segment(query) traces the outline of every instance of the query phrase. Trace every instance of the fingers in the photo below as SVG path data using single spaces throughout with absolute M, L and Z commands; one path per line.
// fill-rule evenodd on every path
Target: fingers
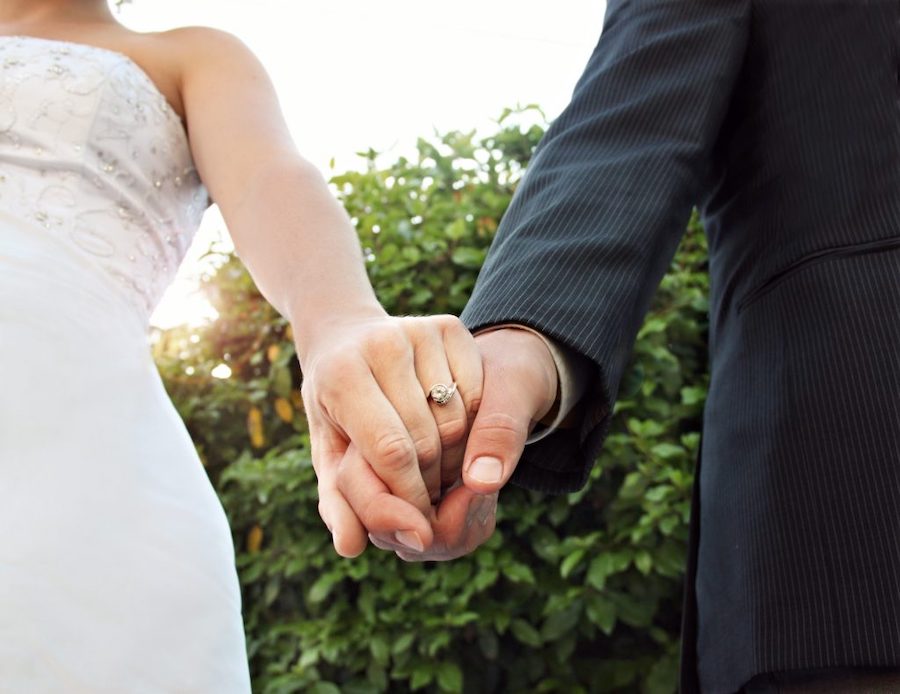
M 431 546 L 433 539 L 430 505 L 428 517 L 408 502 L 394 495 L 355 446 L 351 445 L 337 469 L 336 488 L 353 512 L 364 529 L 362 537 L 366 538 L 366 531 L 374 536 L 387 536 L 399 546 L 407 550 L 422 551 Z
M 343 457 L 347 446 L 337 433 L 326 428 L 311 428 L 318 433 L 311 436 L 313 463 L 317 476 L 319 501 L 318 508 L 319 514 L 332 536 L 332 541 L 336 552 L 341 556 L 350 558 L 359 555 L 366 547 L 366 531 L 347 501 L 337 487 L 337 477 L 339 464 Z
M 483 374 L 478 346 L 456 317 L 440 316 L 421 319 L 392 319 L 376 325 L 363 325 L 356 339 L 330 345 L 328 352 L 309 358 L 303 391 L 315 443 L 313 455 L 319 480 L 320 513 L 333 534 L 336 550 L 344 556 L 354 556 L 364 549 L 368 535 L 379 545 L 396 546 L 402 551 L 423 551 L 433 542 L 431 501 L 440 498 L 442 486 L 460 479 L 466 433 L 481 400 Z M 443 407 L 427 399 L 427 392 L 435 383 L 455 384 L 458 392 Z M 447 536 L 445 554 L 468 551 L 477 544 L 463 536 Z M 444 512 L 451 513 L 470 490 L 460 487 Z M 441 455 L 446 449 L 448 465 L 441 466 Z
M 459 478 L 465 441 L 471 419 L 481 395 L 482 380 L 481 357 L 473 338 L 457 317 L 450 316 L 437 316 L 424 319 L 410 319 L 408 324 L 415 335 L 416 353 L 416 369 L 424 393 L 429 393 L 434 385 L 441 384 L 456 389 L 444 405 L 427 398 L 439 434 L 442 453 L 440 460 L 429 466 L 420 465 L 433 504 L 440 498 L 442 488 Z
M 555 363 L 546 345 L 538 336 L 522 330 L 504 329 L 478 336 L 476 340 L 483 356 L 484 380 L 482 400 L 470 432 L 464 460 L 463 479 L 466 486 L 474 492 L 485 494 L 497 491 L 506 483 L 516 467 L 532 425 L 552 407 L 557 389 Z
M 497 494 L 485 495 L 478 495 L 462 486 L 450 492 L 442 501 L 437 510 L 436 518 L 433 522 L 434 540 L 431 547 L 422 552 L 414 552 L 390 542 L 379 544 L 383 549 L 393 550 L 404 561 L 447 561 L 469 554 L 479 547 L 491 537 L 495 529 L 496 522 Z
M 393 333 L 387 332 L 370 348 L 369 361 L 372 372 L 380 388 L 399 416 L 413 444 L 414 456 L 412 462 L 405 456 L 394 457 L 363 451 L 365 457 L 391 490 L 397 493 L 391 478 L 402 478 L 405 485 L 415 484 L 417 492 L 415 497 L 398 494 L 412 503 L 424 513 L 429 509 L 433 498 L 439 493 L 438 483 L 433 481 L 430 490 L 427 481 L 438 479 L 441 454 L 441 439 L 438 426 L 418 376 L 423 353 L 425 361 L 439 377 L 448 378 L 446 362 L 442 350 L 428 349 L 428 345 L 420 346 L 414 336 L 400 330 Z
M 333 484 L 322 483 L 321 479 L 318 485 L 319 501 L 319 514 L 331 534 L 335 551 L 341 556 L 347 558 L 355 557 L 363 552 L 367 544 L 366 539 L 367 535 L 365 529 L 360 522 L 347 502 Z
M 326 411 L 333 425 L 340 427 L 346 438 L 353 442 L 362 456 L 372 464 L 377 474 L 393 494 L 407 501 L 424 513 L 430 508 L 430 500 L 419 468 L 418 455 L 413 436 L 437 441 L 436 427 L 423 397 L 418 403 L 418 413 L 412 404 L 396 410 L 393 403 L 413 402 L 409 392 L 422 392 L 414 376 L 411 349 L 407 366 L 399 368 L 387 365 L 383 368 L 399 380 L 384 391 L 365 362 L 348 361 L 342 369 L 331 372 L 332 378 L 322 388 L 322 409 Z M 391 380 L 386 373 L 381 373 L 382 378 L 386 384 Z M 407 426 L 412 426 L 415 433 L 408 432 Z M 422 430 L 428 430 L 431 434 L 422 434 Z
M 470 428 L 481 403 L 483 387 L 482 355 L 472 335 L 458 319 L 452 318 L 442 325 L 443 346 L 446 353 L 450 371 L 453 375 L 458 387 L 459 398 L 462 404 L 465 418 L 459 431 L 451 432 L 462 434 L 457 437 L 442 437 L 443 454 L 441 464 L 441 485 L 445 488 L 457 482 L 460 478 L 465 451 L 465 444 Z
M 429 331 L 417 341 L 415 356 L 415 367 L 423 394 L 423 401 L 430 409 L 430 414 L 437 433 L 441 451 L 441 457 L 429 460 L 420 460 L 419 464 L 432 504 L 436 504 L 440 497 L 444 449 L 445 444 L 458 445 L 467 432 L 467 423 L 465 409 L 461 398 L 456 391 L 443 405 L 428 396 L 433 386 L 440 384 L 452 388 L 454 376 L 449 366 L 440 334 L 436 331 Z

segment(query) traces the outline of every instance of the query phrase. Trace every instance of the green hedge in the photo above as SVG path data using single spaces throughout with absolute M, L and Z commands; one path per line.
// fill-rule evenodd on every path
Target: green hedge
M 222 317 L 199 330 L 175 329 L 159 335 L 155 353 L 168 388 L 190 430 L 230 518 L 236 543 L 255 692 L 308 692 L 646 692 L 663 694 L 675 691 L 682 584 L 692 472 L 706 387 L 706 249 L 703 234 L 694 220 L 638 338 L 632 369 L 624 384 L 614 426 L 587 488 L 573 495 L 549 497 L 510 487 L 502 492 L 496 535 L 473 555 L 451 563 L 407 564 L 372 547 L 354 561 L 338 558 L 316 511 L 316 492 L 290 329 L 260 296 L 235 257 L 225 254 L 204 287 Z M 545 125 L 533 109 L 503 115 L 495 135 L 483 138 L 457 132 L 418 141 L 418 157 L 384 164 L 374 152 L 365 153 L 366 171 L 335 175 L 332 183 L 353 218 L 367 255 L 370 277 L 385 307 L 394 314 L 460 313 L 501 217 Z M 230 379 L 215 379 L 210 372 L 223 362 L 233 370 Z

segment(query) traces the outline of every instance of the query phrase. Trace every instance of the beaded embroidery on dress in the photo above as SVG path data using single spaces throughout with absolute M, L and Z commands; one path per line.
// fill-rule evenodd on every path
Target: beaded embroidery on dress
M 246 694 L 250 688 L 233 546 L 227 520 L 186 431 L 163 388 L 147 347 L 148 317 L 173 278 L 209 200 L 195 170 L 183 124 L 150 78 L 127 56 L 104 48 L 40 38 L 1 36 L 0 41 L 0 522 L 5 538 L 0 545 L 0 692 L 205 692 Z
M 106 49 L 26 37 L 0 37 L 0 159 L 7 170 L 0 182 L 0 207 L 40 226 L 72 250 L 89 254 L 95 263 L 134 294 L 135 302 L 149 313 L 171 281 L 206 208 L 208 197 L 195 171 L 182 122 L 152 81 L 129 57 Z M 16 175 L 16 166 L 33 175 Z

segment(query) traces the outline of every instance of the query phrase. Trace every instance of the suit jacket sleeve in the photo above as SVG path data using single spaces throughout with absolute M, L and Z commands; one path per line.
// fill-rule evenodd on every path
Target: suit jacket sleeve
M 591 361 L 595 375 L 576 413 L 576 424 L 528 446 L 512 480 L 525 486 L 551 492 L 571 491 L 583 485 L 605 435 L 616 394 L 636 334 L 654 292 L 675 251 L 693 207 L 709 181 L 713 146 L 718 138 L 743 61 L 749 34 L 751 0 L 609 0 L 603 33 L 568 106 L 543 138 L 502 222 L 462 320 L 473 330 L 501 323 L 519 323 L 532 327 Z

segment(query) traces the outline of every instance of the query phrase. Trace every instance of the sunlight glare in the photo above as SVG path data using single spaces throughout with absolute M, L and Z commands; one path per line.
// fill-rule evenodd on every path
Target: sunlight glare
M 225 363 L 217 365 L 211 372 L 211 375 L 215 378 L 224 380 L 229 378 L 232 374 L 232 370 Z

